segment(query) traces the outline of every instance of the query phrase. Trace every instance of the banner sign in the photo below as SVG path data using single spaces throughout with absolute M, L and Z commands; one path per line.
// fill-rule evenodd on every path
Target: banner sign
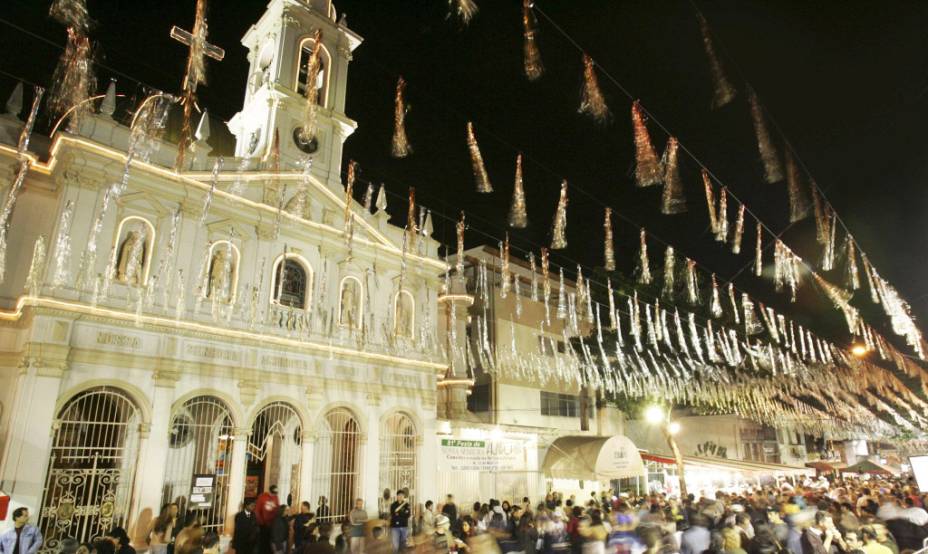
M 505 439 L 491 440 L 477 440 L 446 438 L 439 438 L 439 470 L 452 471 L 510 471 L 525 470 L 525 443 L 520 440 L 509 440 Z
M 189 498 L 190 508 L 195 509 L 207 509 L 212 507 L 215 493 L 215 486 L 216 476 L 213 474 L 194 474 L 193 481 Z

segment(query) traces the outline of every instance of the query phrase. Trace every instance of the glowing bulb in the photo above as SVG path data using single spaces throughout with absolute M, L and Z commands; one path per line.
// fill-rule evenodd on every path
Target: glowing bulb
M 656 405 L 651 405 L 646 409 L 644 413 L 645 419 L 648 423 L 652 424 L 656 424 L 660 423 L 664 421 L 665 417 L 663 410 L 660 406 Z
M 857 343 L 851 347 L 851 352 L 854 356 L 859 357 L 863 357 L 868 353 L 868 349 L 865 345 Z
M 676 435 L 681 429 L 681 425 L 677 422 L 670 422 L 668 425 L 667 430 L 670 435 Z

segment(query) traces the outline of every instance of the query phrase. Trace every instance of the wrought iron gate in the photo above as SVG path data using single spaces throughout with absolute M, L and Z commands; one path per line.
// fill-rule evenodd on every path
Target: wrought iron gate
M 228 499 L 229 475 L 233 443 L 233 427 L 231 415 L 227 407 L 219 399 L 209 396 L 197 396 L 186 401 L 180 409 L 173 415 L 170 430 L 169 445 L 162 496 L 162 504 L 177 502 L 179 506 L 190 509 L 187 502 L 195 474 L 212 474 L 216 476 L 213 501 L 210 507 L 198 511 L 205 520 L 203 527 L 209 530 L 221 531 Z
M 50 554 L 60 550 L 60 541 L 65 538 L 73 538 L 80 542 L 88 542 L 105 533 L 114 525 L 124 525 L 128 513 L 138 450 L 140 418 L 136 406 L 122 391 L 109 387 L 97 387 L 83 392 L 68 401 L 60 412 L 55 423 L 55 430 L 38 524 L 45 540 L 41 552 Z
M 263 489 L 267 490 L 270 485 L 277 485 L 279 490 L 278 494 L 282 503 L 286 502 L 289 493 L 294 503 L 299 499 L 299 471 L 302 454 L 302 425 L 300 417 L 293 407 L 283 402 L 274 402 L 264 407 L 255 417 L 247 449 L 247 454 L 251 462 L 262 464 L 264 472 L 263 479 Z M 249 494 L 247 482 L 245 495 Z M 262 491 L 256 489 L 255 496 Z
M 325 424 L 319 433 L 315 447 L 313 470 L 316 475 L 313 491 L 318 495 L 327 496 L 330 509 L 330 517 L 332 521 L 341 521 L 347 516 L 360 492 L 360 441 L 361 437 L 360 426 L 354 415 L 348 409 L 338 408 L 328 412 L 325 417 Z
M 381 458 L 380 471 L 381 489 L 389 489 L 394 495 L 397 490 L 408 489 L 408 500 L 412 506 L 416 506 L 417 458 L 417 436 L 414 424 L 406 414 L 396 413 L 386 419 L 382 430 L 381 443 Z

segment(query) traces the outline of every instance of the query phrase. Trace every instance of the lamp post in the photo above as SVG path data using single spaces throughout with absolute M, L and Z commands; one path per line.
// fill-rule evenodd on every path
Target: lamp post
M 660 406 L 652 405 L 645 410 L 645 418 L 648 423 L 652 425 L 659 425 L 661 430 L 674 457 L 677 468 L 680 488 L 681 500 L 686 498 L 688 494 L 685 481 L 683 457 L 675 440 L 674 436 L 680 431 L 681 427 L 678 422 L 671 421 L 669 411 L 665 414 L 664 410 Z

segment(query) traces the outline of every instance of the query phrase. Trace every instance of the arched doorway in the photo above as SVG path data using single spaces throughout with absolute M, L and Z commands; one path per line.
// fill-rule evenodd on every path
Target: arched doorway
M 248 444 L 245 489 L 245 497 L 253 498 L 273 485 L 277 485 L 281 502 L 291 504 L 299 500 L 299 481 L 302 450 L 302 423 L 298 413 L 291 405 L 278 401 L 273 402 L 262 408 L 255 418 Z
M 173 414 L 169 431 L 169 445 L 162 496 L 162 505 L 175 501 L 182 510 L 192 509 L 198 511 L 205 519 L 204 527 L 210 530 L 221 531 L 228 501 L 229 473 L 233 443 L 233 423 L 230 411 L 222 401 L 215 397 L 203 395 L 189 399 Z M 209 506 L 198 507 L 189 501 L 195 476 L 212 476 L 213 496 Z
M 320 431 L 315 445 L 314 464 L 313 468 L 316 475 L 313 491 L 318 495 L 327 497 L 330 508 L 330 518 L 334 521 L 341 521 L 347 516 L 360 492 L 360 451 L 361 433 L 358 421 L 352 412 L 344 408 L 336 408 L 325 414 L 323 427 Z
M 44 538 L 42 552 L 59 552 L 61 539 L 72 538 L 83 543 L 102 535 L 115 525 L 125 525 L 129 507 L 138 451 L 141 417 L 136 406 L 125 392 L 116 388 L 103 386 L 89 389 L 74 396 L 62 407 L 57 417 L 38 524 Z
M 397 490 L 404 489 L 408 491 L 410 504 L 414 506 L 415 502 L 417 478 L 417 433 L 412 419 L 404 413 L 394 413 L 385 420 L 381 432 L 380 490 L 389 489 L 394 495 Z

